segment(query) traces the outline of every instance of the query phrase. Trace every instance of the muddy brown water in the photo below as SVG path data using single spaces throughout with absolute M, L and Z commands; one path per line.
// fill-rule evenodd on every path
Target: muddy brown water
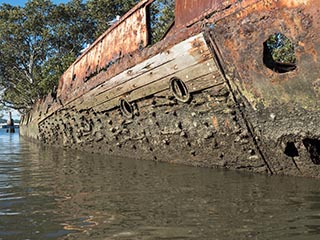
M 212 169 L 206 169 L 111 157 L 42 146 L 20 139 L 18 134 L 8 134 L 0 129 L 0 239 L 152 239 L 217 239 L 221 240 L 240 239 L 320 239 L 320 180 L 292 177 L 267 176 Z

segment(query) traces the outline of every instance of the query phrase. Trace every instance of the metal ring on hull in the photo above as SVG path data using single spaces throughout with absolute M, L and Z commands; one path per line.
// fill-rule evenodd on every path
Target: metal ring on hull
M 134 111 L 132 105 L 124 98 L 120 98 L 119 103 L 120 109 L 123 115 L 128 118 L 133 118 L 133 115 Z
M 169 83 L 170 89 L 174 95 L 176 99 L 180 101 L 185 103 L 189 101 L 191 96 L 190 95 L 189 91 L 187 87 L 184 82 L 181 79 L 174 77 L 170 80 L 170 85 Z

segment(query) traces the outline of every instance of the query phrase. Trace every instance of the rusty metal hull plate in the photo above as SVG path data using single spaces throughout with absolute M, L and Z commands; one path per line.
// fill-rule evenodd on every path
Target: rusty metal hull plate
M 99 72 L 108 70 L 112 66 L 118 62 L 122 56 L 135 51 L 140 48 L 144 48 L 147 44 L 147 35 L 146 12 L 144 7 L 137 10 L 124 20 L 119 23 L 116 27 L 110 29 L 107 34 L 100 38 L 81 56 L 77 60 L 64 74 L 60 80 L 57 94 L 61 101 L 66 102 L 80 96 L 90 88 L 91 83 L 85 83 L 88 81 Z
M 229 1 L 223 0 L 179 0 L 181 1 L 177 1 L 176 6 L 176 27 L 181 27 L 185 25 L 189 25 L 191 24 L 210 13 L 218 12 L 230 7 L 233 4 L 238 0 L 227 0 Z
M 38 102 L 33 111 L 26 115 L 21 124 L 21 133 L 44 143 L 109 154 L 128 156 L 135 154 L 145 159 L 211 167 L 218 166 L 230 169 L 240 169 L 260 173 L 315 177 L 320 178 L 320 127 L 318 119 L 320 114 L 320 77 L 319 59 L 320 43 L 319 0 L 301 0 L 193 1 L 181 1 L 176 4 L 176 23 L 167 38 L 152 47 L 134 50 L 137 44 L 146 37 L 145 6 L 153 1 L 144 1 L 121 22 L 115 33 L 123 34 L 123 30 L 127 29 L 133 32 L 130 37 L 133 48 L 124 49 L 128 54 L 119 57 L 119 48 L 112 50 L 107 49 L 119 35 L 103 35 L 61 78 L 57 100 L 50 96 Z M 280 72 L 266 65 L 265 45 L 268 38 L 274 33 L 281 33 L 293 42 L 297 65 L 288 71 Z M 172 79 L 181 80 L 180 100 L 171 85 Z M 131 20 L 141 21 L 141 25 L 130 29 Z M 134 33 L 135 28 L 141 30 L 141 35 Z
M 269 163 L 274 174 L 281 174 L 290 173 L 294 175 L 311 176 L 319 176 L 320 152 L 320 126 L 319 122 L 320 108 L 319 82 L 320 70 L 319 58 L 320 54 L 320 22 L 319 18 L 320 2 L 316 0 L 309 0 L 275 1 L 265 0 L 258 2 L 227 17 L 215 22 L 214 29 L 210 30 L 210 37 L 216 46 L 216 51 L 226 77 L 229 81 L 236 98 L 242 108 L 251 130 L 265 158 Z M 285 72 L 280 72 L 268 67 L 265 61 L 266 54 L 265 46 L 267 40 L 273 33 L 281 33 L 291 40 L 294 46 L 296 59 L 296 67 Z

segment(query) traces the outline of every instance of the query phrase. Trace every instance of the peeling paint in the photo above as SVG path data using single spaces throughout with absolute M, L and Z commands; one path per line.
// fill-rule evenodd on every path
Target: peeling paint
M 224 0 L 176 1 L 175 22 L 164 39 L 150 46 L 148 42 L 148 20 L 146 11 L 153 0 L 143 0 L 102 36 L 69 68 L 61 78 L 56 96 L 52 94 L 41 100 L 34 106 L 34 110 L 22 118 L 20 131 L 23 136 L 37 139 L 43 143 L 108 154 L 127 156 L 135 155 L 139 158 L 208 167 L 220 166 L 224 168 L 271 174 L 303 176 L 320 178 L 320 127 L 318 118 L 320 114 L 320 67 L 318 62 L 320 54 L 320 2 L 316 0 Z M 295 67 L 289 66 L 278 62 L 270 64 L 265 47 L 268 37 L 280 33 L 287 37 L 294 45 Z M 172 79 L 178 79 L 174 87 L 176 92 L 172 91 Z M 111 49 L 115 42 L 120 44 Z

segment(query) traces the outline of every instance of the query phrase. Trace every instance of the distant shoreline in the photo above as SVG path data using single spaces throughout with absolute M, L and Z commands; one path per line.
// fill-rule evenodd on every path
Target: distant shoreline
M 7 125 L 8 124 L 0 124 L 0 126 L 2 129 L 6 129 L 12 127 Z M 19 128 L 19 124 L 15 124 L 14 127 L 15 128 Z

